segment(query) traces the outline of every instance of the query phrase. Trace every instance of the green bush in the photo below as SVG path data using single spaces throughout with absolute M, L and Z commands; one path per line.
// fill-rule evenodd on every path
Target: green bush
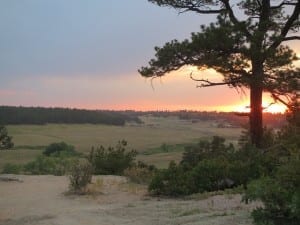
M 226 145 L 225 143 L 225 139 L 215 135 L 211 141 L 201 141 L 196 145 L 186 147 L 181 161 L 179 165 L 177 165 L 172 161 L 167 169 L 158 170 L 149 185 L 149 191 L 153 194 L 166 195 L 173 196 L 186 195 L 194 193 L 210 191 L 222 190 L 226 188 L 234 186 L 235 184 L 231 177 L 229 166 L 234 159 L 235 150 L 232 144 Z
M 69 184 L 69 188 L 71 192 L 75 193 L 82 194 L 86 192 L 86 188 L 89 183 L 91 183 L 92 177 L 92 173 L 93 171 L 92 166 L 88 161 L 84 160 L 77 160 L 73 165 L 70 172 L 69 179 L 70 183 Z
M 194 167 L 201 161 L 206 159 L 210 159 L 222 156 L 225 157 L 231 157 L 231 154 L 233 154 L 235 150 L 233 145 L 232 144 L 226 145 L 225 143 L 225 139 L 221 137 L 215 135 L 211 141 L 204 140 L 200 141 L 197 145 L 194 145 L 186 146 L 182 157 L 181 164 L 188 168 L 189 169 Z
M 164 169 L 158 170 L 155 174 L 148 187 L 149 192 L 154 195 L 159 195 L 176 196 L 187 195 L 193 193 L 191 189 L 192 188 L 190 185 L 188 173 L 187 173 L 183 170 L 182 166 L 176 164 L 175 162 L 171 161 L 169 165 L 168 169 Z
M 10 149 L 13 148 L 14 144 L 12 141 L 12 137 L 10 136 L 8 136 L 8 134 L 7 130 L 5 126 L 0 125 L 0 150 L 6 149 Z
M 75 160 L 80 154 L 74 150 L 74 146 L 66 144 L 64 141 L 59 143 L 53 143 L 47 146 L 45 150 L 43 151 L 43 155 L 39 156 L 34 160 L 24 165 L 24 172 L 27 173 L 37 175 L 42 175 L 47 174 L 58 175 L 58 176 L 67 174 Z
M 252 181 L 248 186 L 244 200 L 249 201 L 259 200 L 263 202 L 263 207 L 256 208 L 252 213 L 253 219 L 256 224 L 284 225 L 293 225 L 300 224 L 300 160 L 294 160 L 289 164 L 285 165 L 279 168 L 279 169 L 274 177 L 265 177 L 255 181 Z
M 293 225 L 300 224 L 300 144 L 300 107 L 293 107 L 288 114 L 288 120 L 289 124 L 281 129 L 274 142 L 275 144 L 266 150 L 265 153 L 269 167 L 272 168 L 267 175 L 250 183 L 244 197 L 245 201 L 249 201 L 258 200 L 262 202 L 263 206 L 254 210 L 252 214 L 255 223 L 259 225 Z
M 43 156 L 38 156 L 35 160 L 28 163 L 24 165 L 24 171 L 27 173 L 35 175 L 41 175 L 50 174 L 59 176 L 64 175 L 69 171 L 75 159 L 74 158 L 56 157 L 48 157 L 41 155 Z
M 77 155 L 78 153 L 75 151 L 74 146 L 66 144 L 65 142 L 60 142 L 58 143 L 53 143 L 47 146 L 43 153 L 46 156 L 52 156 L 57 157 L 61 156 L 66 157 Z
M 225 158 L 219 157 L 220 158 L 210 159 L 205 159 L 198 163 L 196 167 L 194 167 L 190 173 L 190 178 L 193 183 L 194 188 L 193 192 L 199 192 L 223 190 L 229 187 L 231 182 L 229 178 L 228 167 L 228 162 Z
M 258 149 L 251 145 L 247 144 L 242 147 L 235 152 L 231 157 L 229 161 L 229 177 L 234 181 L 236 185 L 242 185 L 246 188 L 249 181 L 257 179 L 261 176 L 269 174 L 270 172 L 274 170 L 275 165 L 271 159 L 268 159 L 267 155 L 260 149 Z
M 149 188 L 150 193 L 155 195 L 159 195 L 178 196 L 210 191 L 224 190 L 226 188 L 232 187 L 234 183 L 229 177 L 228 169 L 229 167 L 228 161 L 222 157 L 212 159 L 206 159 L 199 162 L 196 166 L 189 170 L 186 170 L 181 164 L 177 165 L 172 161 L 167 169 L 158 170 L 150 183 Z
M 240 149 L 236 150 L 232 144 L 225 144 L 225 139 L 217 136 L 216 136 L 210 141 L 201 141 L 196 145 L 186 147 L 181 161 L 179 165 L 174 164 L 170 164 L 169 168 L 164 170 L 158 170 L 149 185 L 149 191 L 154 194 L 173 195 L 183 195 L 201 192 L 222 190 L 226 188 L 231 188 L 242 185 L 246 188 L 247 183 L 252 180 L 257 179 L 261 176 L 270 174 L 275 172 L 278 159 L 277 161 L 273 154 L 266 153 L 248 144 L 243 145 Z
M 3 170 L 2 171 L 3 174 L 20 174 L 23 168 L 22 165 L 18 165 L 9 163 L 6 163 L 4 166 Z
M 127 151 L 126 146 L 127 146 L 127 142 L 123 140 L 124 141 L 119 141 L 117 145 L 114 147 L 110 147 L 106 148 L 102 146 L 98 147 L 96 150 L 92 149 L 90 153 L 88 158 L 90 162 L 93 166 L 95 175 L 96 174 L 101 174 L 106 175 L 110 174 L 121 175 L 123 174 L 124 170 L 132 166 L 134 162 L 137 152 L 133 150 L 129 151 Z

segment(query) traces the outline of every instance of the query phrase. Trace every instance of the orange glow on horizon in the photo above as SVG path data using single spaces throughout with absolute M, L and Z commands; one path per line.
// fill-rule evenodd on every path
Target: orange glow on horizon
M 104 83 L 100 78 L 88 79 L 84 77 L 80 77 L 65 79 L 59 77 L 55 77 L 44 81 L 47 87 L 55 87 L 60 84 L 64 87 L 76 86 L 77 93 L 86 93 L 83 97 L 79 94 L 77 99 L 73 101 L 66 100 L 59 103 L 53 101 L 51 105 L 53 106 L 95 110 L 125 110 L 148 111 L 176 111 L 181 110 L 230 112 L 234 111 L 239 112 L 249 112 L 249 91 L 245 90 L 245 93 L 236 92 L 233 88 L 226 87 L 196 88 L 197 83 L 188 78 L 191 72 L 195 78 L 200 79 L 208 77 L 215 82 L 222 81 L 222 76 L 211 69 L 197 73 L 197 67 L 186 67 L 178 71 L 154 81 L 153 88 L 152 83 L 133 74 L 129 74 L 122 77 L 118 80 L 107 78 Z M 278 103 L 270 105 L 274 101 L 266 94 L 263 95 L 263 107 L 268 106 L 263 112 L 280 113 L 284 113 L 287 108 L 283 105 Z M 74 87 L 66 90 L 63 94 L 73 94 Z M 130 82 L 132 89 L 127 87 Z M 109 100 L 104 96 L 110 96 Z M 89 92 L 86 90 L 93 90 Z M 118 90 L 119 92 L 113 91 Z
M 136 103 L 136 104 L 113 105 L 109 106 L 86 105 L 79 105 L 74 108 L 81 108 L 93 110 L 123 110 L 146 111 L 177 111 L 181 110 L 202 111 L 207 111 L 230 112 L 250 112 L 249 103 L 245 102 L 241 103 L 237 105 L 220 105 L 216 106 L 186 105 L 166 105 L 162 103 L 160 104 L 148 102 L 148 104 L 145 103 L 143 104 Z M 279 103 L 275 103 L 270 105 L 270 101 L 263 101 L 264 112 L 274 113 L 284 113 L 287 108 L 283 105 Z
M 167 102 L 164 100 L 153 99 L 151 100 L 130 100 L 119 103 L 115 102 L 115 103 L 98 104 L 88 103 L 81 104 L 83 103 L 72 104 L 72 107 L 84 109 L 97 110 L 124 110 L 147 111 L 176 111 L 180 110 L 203 111 L 207 111 L 230 112 L 250 112 L 250 106 L 249 97 L 247 93 L 242 98 L 236 99 L 232 99 L 232 101 L 227 101 L 227 103 L 222 104 L 222 99 L 219 99 L 218 103 L 207 105 L 203 102 L 199 101 L 196 105 L 192 100 L 191 102 L 185 101 L 173 101 Z M 263 102 L 264 112 L 277 113 L 283 113 L 287 110 L 286 106 L 280 103 L 274 103 L 274 101 L 269 95 L 265 94 L 263 96 Z M 231 97 L 224 94 L 222 97 L 226 99 Z M 67 107 L 69 106 L 64 106 L 60 105 L 63 107 Z
M 271 102 L 269 98 L 264 98 L 263 100 L 263 104 L 262 104 L 264 109 L 263 112 L 276 113 L 284 113 L 287 109 L 288 108 L 284 105 L 280 103 L 276 103 L 270 104 L 270 102 Z M 243 104 L 240 104 L 236 106 L 232 109 L 232 111 L 239 112 L 250 112 L 250 110 L 249 103 L 244 102 Z

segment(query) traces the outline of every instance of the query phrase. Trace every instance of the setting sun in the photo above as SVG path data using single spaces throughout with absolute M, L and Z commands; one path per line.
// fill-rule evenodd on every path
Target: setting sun
M 288 108 L 284 105 L 278 102 L 275 103 L 273 99 L 272 101 L 272 98 L 266 95 L 264 95 L 263 100 L 263 106 L 264 112 L 275 113 L 284 113 L 287 109 Z M 240 112 L 250 112 L 249 102 L 245 101 L 244 102 L 238 105 L 233 108 L 233 111 Z

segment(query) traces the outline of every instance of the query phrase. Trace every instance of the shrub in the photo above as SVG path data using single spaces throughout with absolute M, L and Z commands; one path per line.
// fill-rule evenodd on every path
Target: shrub
M 74 162 L 74 158 L 54 157 L 48 157 L 41 155 L 43 156 L 38 156 L 35 160 L 28 163 L 24 165 L 24 171 L 31 174 L 36 175 L 41 175 L 50 174 L 59 176 L 64 175 L 70 170 L 71 166 Z
M 137 152 L 133 150 L 129 151 L 126 150 L 127 142 L 123 140 L 124 141 L 119 141 L 117 145 L 115 147 L 111 147 L 105 148 L 102 146 L 99 147 L 95 150 L 94 148 L 92 149 L 88 158 L 90 162 L 93 166 L 95 175 L 96 174 L 102 174 L 106 175 L 109 174 L 122 175 L 125 169 L 126 169 L 132 166 L 134 162 Z
M 171 161 L 169 165 L 168 169 L 164 169 L 158 170 L 155 174 L 148 187 L 149 192 L 154 195 L 159 195 L 176 196 L 187 195 L 192 193 L 191 188 L 189 184 L 189 180 L 188 173 L 187 173 L 183 170 L 182 166 L 176 164 L 175 162 Z
M 215 135 L 211 141 L 201 141 L 196 145 L 186 146 L 182 159 L 179 165 L 177 165 L 173 162 L 171 162 L 168 168 L 163 170 L 158 170 L 149 185 L 149 191 L 153 194 L 160 194 L 174 196 L 185 195 L 200 192 L 220 190 L 233 185 L 235 183 L 229 177 L 229 162 L 233 159 L 234 149 L 233 144 L 225 145 L 225 139 Z
M 124 176 L 128 177 L 131 181 L 136 183 L 143 184 L 149 184 L 154 175 L 156 169 L 154 166 L 150 165 L 150 166 L 145 164 L 145 163 L 139 161 L 137 164 L 131 167 L 124 170 Z
M 206 159 L 199 162 L 196 166 L 189 170 L 187 170 L 181 164 L 177 165 L 172 161 L 167 169 L 158 170 L 152 180 L 149 186 L 149 190 L 152 194 L 157 195 L 179 196 L 202 192 L 211 191 L 223 190 L 226 188 L 232 187 L 234 183 L 231 179 L 228 178 L 228 161 L 221 157 L 213 159 Z
M 273 170 L 266 176 L 250 183 L 243 199 L 246 201 L 260 200 L 264 206 L 256 209 L 251 213 L 256 224 L 281 225 L 293 225 L 300 224 L 300 142 L 300 114 L 299 107 L 293 107 L 288 114 L 288 120 L 289 124 L 281 129 L 275 141 L 275 145 L 268 149 L 267 148 L 266 154 L 270 160 Z
M 82 194 L 86 192 L 86 188 L 89 183 L 91 183 L 92 177 L 92 173 L 93 171 L 92 166 L 88 161 L 84 160 L 85 161 L 79 161 L 79 160 L 75 163 L 73 164 L 69 177 L 69 182 L 70 180 L 69 187 L 70 191 L 75 193 Z
M 3 174 L 20 174 L 22 170 L 23 166 L 22 168 L 22 165 L 18 165 L 9 163 L 6 163 L 4 166 L 3 170 L 2 171 Z
M 31 174 L 38 175 L 50 174 L 59 176 L 64 175 L 69 171 L 76 158 L 81 155 L 75 151 L 74 146 L 66 144 L 64 141 L 59 143 L 53 143 L 47 146 L 42 155 L 37 157 L 35 160 L 28 163 L 24 165 L 24 171 Z
M 57 143 L 53 143 L 47 146 L 43 153 L 46 156 L 52 156 L 56 157 L 61 156 L 72 156 L 77 154 L 74 148 L 74 146 L 66 144 L 65 142 L 61 142 Z
M 8 136 L 8 134 L 7 130 L 5 126 L 0 126 L 0 150 L 6 149 L 10 149 L 13 148 L 14 144 L 12 141 L 12 137 L 10 136 Z
M 225 139 L 221 137 L 215 135 L 211 141 L 204 140 L 200 141 L 197 145 L 192 145 L 185 147 L 185 150 L 182 157 L 181 164 L 188 168 L 188 169 L 196 166 L 201 160 L 210 159 L 217 157 L 223 156 L 226 157 L 231 157 L 231 155 L 235 150 L 233 144 L 225 145 Z
M 149 185 L 149 191 L 155 194 L 174 195 L 183 195 L 201 192 L 222 190 L 226 188 L 230 188 L 238 186 L 242 184 L 245 188 L 249 181 L 259 178 L 263 174 L 268 174 L 275 169 L 276 161 L 271 157 L 266 157 L 266 154 L 250 145 L 245 145 L 237 151 L 232 144 L 225 144 L 225 139 L 217 136 L 216 136 L 210 141 L 201 141 L 196 145 L 186 147 L 181 161 L 179 165 L 172 163 L 168 169 L 157 171 Z
M 279 225 L 283 224 L 288 225 L 293 225 L 300 224 L 300 159 L 292 161 L 289 165 L 285 165 L 279 168 L 279 169 L 274 177 L 264 177 L 258 180 L 251 182 L 248 186 L 248 188 L 244 197 L 244 201 L 251 201 L 258 200 L 262 201 L 263 207 L 256 208 L 252 213 L 253 219 L 256 224 L 262 224 Z
M 222 190 L 229 187 L 230 183 L 234 183 L 227 177 L 229 176 L 228 171 L 228 162 L 226 159 L 219 157 L 220 158 L 211 159 L 207 159 L 202 161 L 198 163 L 196 167 L 194 167 L 190 173 L 190 179 L 192 183 L 193 191 L 194 193 L 197 192 L 213 191 Z
M 257 179 L 263 175 L 269 174 L 274 168 L 273 162 L 267 159 L 266 155 L 262 151 L 249 144 L 246 144 L 236 151 L 232 156 L 229 161 L 228 172 L 230 179 L 234 180 L 236 185 L 243 185 L 245 189 L 249 181 Z
M 39 175 L 47 174 L 51 174 L 54 172 L 52 172 L 54 168 L 55 167 L 54 162 L 51 158 L 48 158 L 44 156 L 38 156 L 35 160 L 25 164 L 24 168 L 25 172 L 29 172 L 30 174 Z

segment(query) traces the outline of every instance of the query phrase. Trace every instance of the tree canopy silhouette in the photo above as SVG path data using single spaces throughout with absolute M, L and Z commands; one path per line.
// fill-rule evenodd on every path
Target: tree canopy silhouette
M 0 126 L 0 150 L 9 149 L 13 147 L 14 145 L 12 141 L 12 137 L 10 136 L 8 136 L 8 134 L 7 130 L 5 126 Z
M 214 82 L 208 79 L 201 79 L 190 73 L 191 78 L 199 83 L 198 87 L 206 87 L 222 85 L 227 85 L 234 88 L 250 88 L 250 111 L 249 116 L 251 140 L 256 146 L 260 148 L 263 134 L 262 107 L 262 92 L 269 92 L 275 100 L 289 106 L 291 97 L 296 95 L 299 88 L 300 69 L 294 66 L 293 61 L 298 60 L 296 53 L 284 43 L 291 41 L 300 41 L 299 33 L 300 23 L 299 15 L 300 11 L 300 0 L 248 0 L 240 1 L 218 0 L 147 0 L 155 5 L 170 7 L 176 9 L 181 13 L 192 12 L 199 14 L 213 14 L 217 15 L 217 21 L 208 25 L 202 25 L 200 32 L 192 33 L 190 38 L 182 41 L 174 40 L 168 42 L 162 47 L 155 47 L 156 54 L 154 59 L 150 60 L 149 65 L 138 70 L 142 76 L 154 78 L 163 76 L 169 72 L 177 70 L 185 66 L 196 66 L 199 71 L 210 68 L 223 75 L 223 82 Z

